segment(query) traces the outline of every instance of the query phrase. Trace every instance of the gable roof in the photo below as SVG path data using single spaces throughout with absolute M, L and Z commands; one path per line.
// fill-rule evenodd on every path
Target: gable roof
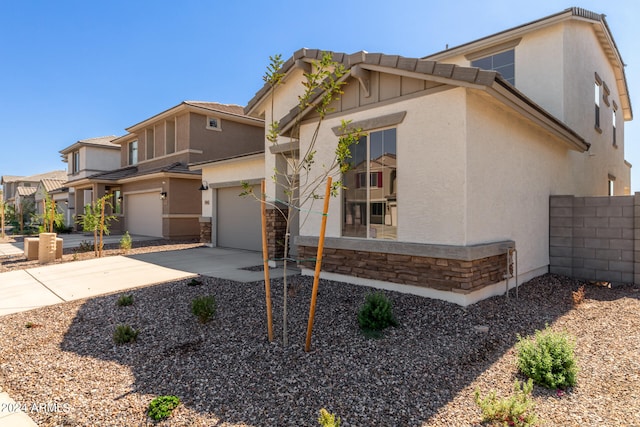
M 509 83 L 497 72 L 484 70 L 474 67 L 465 67 L 453 64 L 446 64 L 427 59 L 413 58 L 361 51 L 349 55 L 342 53 L 332 53 L 334 60 L 343 64 L 347 71 L 341 80 L 345 80 L 350 76 L 360 79 L 364 72 L 375 71 L 433 81 L 454 86 L 473 88 L 487 92 L 500 102 L 512 108 L 558 137 L 567 144 L 570 149 L 582 152 L 588 150 L 590 144 L 568 126 L 533 101 Z M 320 59 L 324 52 L 316 49 L 300 49 L 282 66 L 282 72 L 287 73 L 303 62 L 311 62 Z M 279 130 L 285 134 L 295 122 L 296 118 L 302 118 L 314 110 L 314 102 L 320 98 L 322 92 L 318 91 L 310 101 L 310 106 L 304 111 L 300 112 L 297 104 L 289 113 L 279 120 Z M 255 113 L 256 108 L 270 92 L 270 86 L 266 83 L 244 109 L 247 114 Z
M 437 60 L 478 50 L 487 47 L 498 45 L 521 35 L 535 30 L 553 25 L 566 20 L 578 20 L 591 23 L 596 36 L 603 50 L 612 64 L 616 78 L 616 82 L 620 96 L 621 106 L 625 120 L 632 120 L 633 115 L 625 72 L 625 65 L 606 20 L 604 14 L 599 14 L 579 7 L 572 7 L 559 12 L 491 35 L 457 46 L 423 57 L 423 59 Z
M 58 152 L 63 156 L 69 153 L 78 149 L 83 146 L 92 146 L 110 149 L 119 150 L 120 146 L 111 142 L 117 137 L 112 135 L 110 136 L 106 136 L 91 138 L 80 140 Z
M 118 144 L 125 142 L 136 132 L 143 129 L 153 123 L 187 111 L 198 113 L 203 115 L 212 114 L 235 121 L 255 126 L 263 126 L 264 121 L 260 119 L 246 115 L 242 106 L 230 104 L 223 104 L 214 102 L 198 101 L 184 101 L 179 104 L 142 121 L 125 129 L 129 133 L 112 140 L 113 143 Z
M 22 176 L 17 176 L 7 175 L 3 175 L 0 179 L 0 184 L 5 184 L 14 182 L 18 181 L 22 178 L 25 178 Z

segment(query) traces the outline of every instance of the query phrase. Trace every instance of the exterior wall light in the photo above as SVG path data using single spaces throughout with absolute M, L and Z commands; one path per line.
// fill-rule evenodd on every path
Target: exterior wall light
M 163 200 L 166 199 L 167 195 L 167 192 L 166 191 L 162 191 L 160 194 L 160 198 Z
M 202 181 L 202 183 L 198 190 L 200 191 L 204 191 L 209 189 L 207 181 Z

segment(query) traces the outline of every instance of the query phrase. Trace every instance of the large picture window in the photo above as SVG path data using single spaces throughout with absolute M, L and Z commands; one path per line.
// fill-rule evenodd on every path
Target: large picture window
M 500 73 L 504 79 L 508 81 L 515 86 L 515 53 L 514 48 L 510 50 L 493 55 L 475 60 L 471 62 L 471 66 L 487 70 L 494 70 Z
M 351 237 L 397 240 L 397 186 L 396 181 L 397 157 L 396 128 L 379 131 L 370 132 L 368 136 L 361 138 L 359 142 L 350 146 L 351 156 L 351 168 L 343 177 L 343 183 L 346 188 L 343 192 L 343 215 L 342 236 Z

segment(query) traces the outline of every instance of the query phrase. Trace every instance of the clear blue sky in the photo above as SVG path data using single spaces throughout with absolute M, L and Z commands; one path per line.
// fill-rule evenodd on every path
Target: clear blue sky
M 632 163 L 632 191 L 640 191 L 640 52 L 636 45 L 640 40 L 640 2 L 628 0 L 584 0 L 572 3 L 553 0 L 526 2 L 509 0 L 407 1 L 328 1 L 316 2 L 286 1 L 234 1 L 188 0 L 174 1 L 0 0 L 0 175 L 29 175 L 66 168 L 57 152 L 78 140 L 100 136 L 125 134 L 124 129 L 185 100 L 200 100 L 245 105 L 262 85 L 262 77 L 270 55 L 282 53 L 285 58 L 301 47 L 348 52 L 363 50 L 415 57 L 420 57 L 479 38 L 577 6 L 607 15 L 607 20 L 627 68 L 626 74 L 636 121 L 625 123 L 626 159 Z

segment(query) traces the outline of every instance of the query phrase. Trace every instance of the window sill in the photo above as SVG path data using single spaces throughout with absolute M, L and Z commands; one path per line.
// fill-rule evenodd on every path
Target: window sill
M 594 129 L 600 134 L 604 133 L 603 132 L 601 128 L 599 126 L 595 125 L 594 124 Z

